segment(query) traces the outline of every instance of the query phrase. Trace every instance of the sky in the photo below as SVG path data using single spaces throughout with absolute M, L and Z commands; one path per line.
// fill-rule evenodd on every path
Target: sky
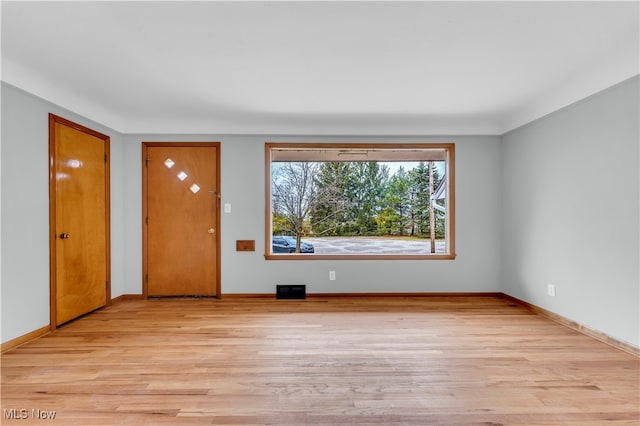
M 388 166 L 389 172 L 389 177 L 393 176 L 402 166 L 406 172 L 418 166 L 420 162 L 379 162 L 379 164 Z M 443 161 L 436 161 L 436 168 L 441 176 L 445 175 L 444 174 L 444 167 L 445 165 Z M 276 169 L 278 163 L 272 163 L 272 168 Z

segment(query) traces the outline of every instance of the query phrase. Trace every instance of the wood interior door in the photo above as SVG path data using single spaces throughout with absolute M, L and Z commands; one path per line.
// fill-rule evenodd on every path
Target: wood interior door
M 110 303 L 109 165 L 109 137 L 50 113 L 50 168 L 51 276 L 51 320 L 52 328 Z
M 143 143 L 143 166 L 144 230 L 144 287 L 146 296 L 219 296 L 219 262 L 219 143 L 164 143 Z

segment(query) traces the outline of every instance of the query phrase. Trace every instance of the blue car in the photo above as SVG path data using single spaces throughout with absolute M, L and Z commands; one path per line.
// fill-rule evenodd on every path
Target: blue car
M 296 249 L 296 238 L 289 236 L 272 236 L 272 253 L 295 253 Z M 301 241 L 300 250 L 301 253 L 314 253 L 314 245 Z

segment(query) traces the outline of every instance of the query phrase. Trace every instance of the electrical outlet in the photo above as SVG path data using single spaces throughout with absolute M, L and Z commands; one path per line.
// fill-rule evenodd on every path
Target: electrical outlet
M 556 296 L 556 292 L 555 285 L 553 284 L 547 284 L 547 290 L 548 296 L 554 297 Z
M 227 213 L 231 213 L 231 204 L 229 203 L 225 203 L 224 206 L 224 212 Z
M 336 278 L 335 271 L 329 271 L 329 280 L 335 280 Z

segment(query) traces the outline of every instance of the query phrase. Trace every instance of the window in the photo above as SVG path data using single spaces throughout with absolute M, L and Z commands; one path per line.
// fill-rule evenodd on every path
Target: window
M 265 143 L 266 184 L 265 257 L 270 259 L 454 259 L 454 144 L 340 144 L 318 143 Z

